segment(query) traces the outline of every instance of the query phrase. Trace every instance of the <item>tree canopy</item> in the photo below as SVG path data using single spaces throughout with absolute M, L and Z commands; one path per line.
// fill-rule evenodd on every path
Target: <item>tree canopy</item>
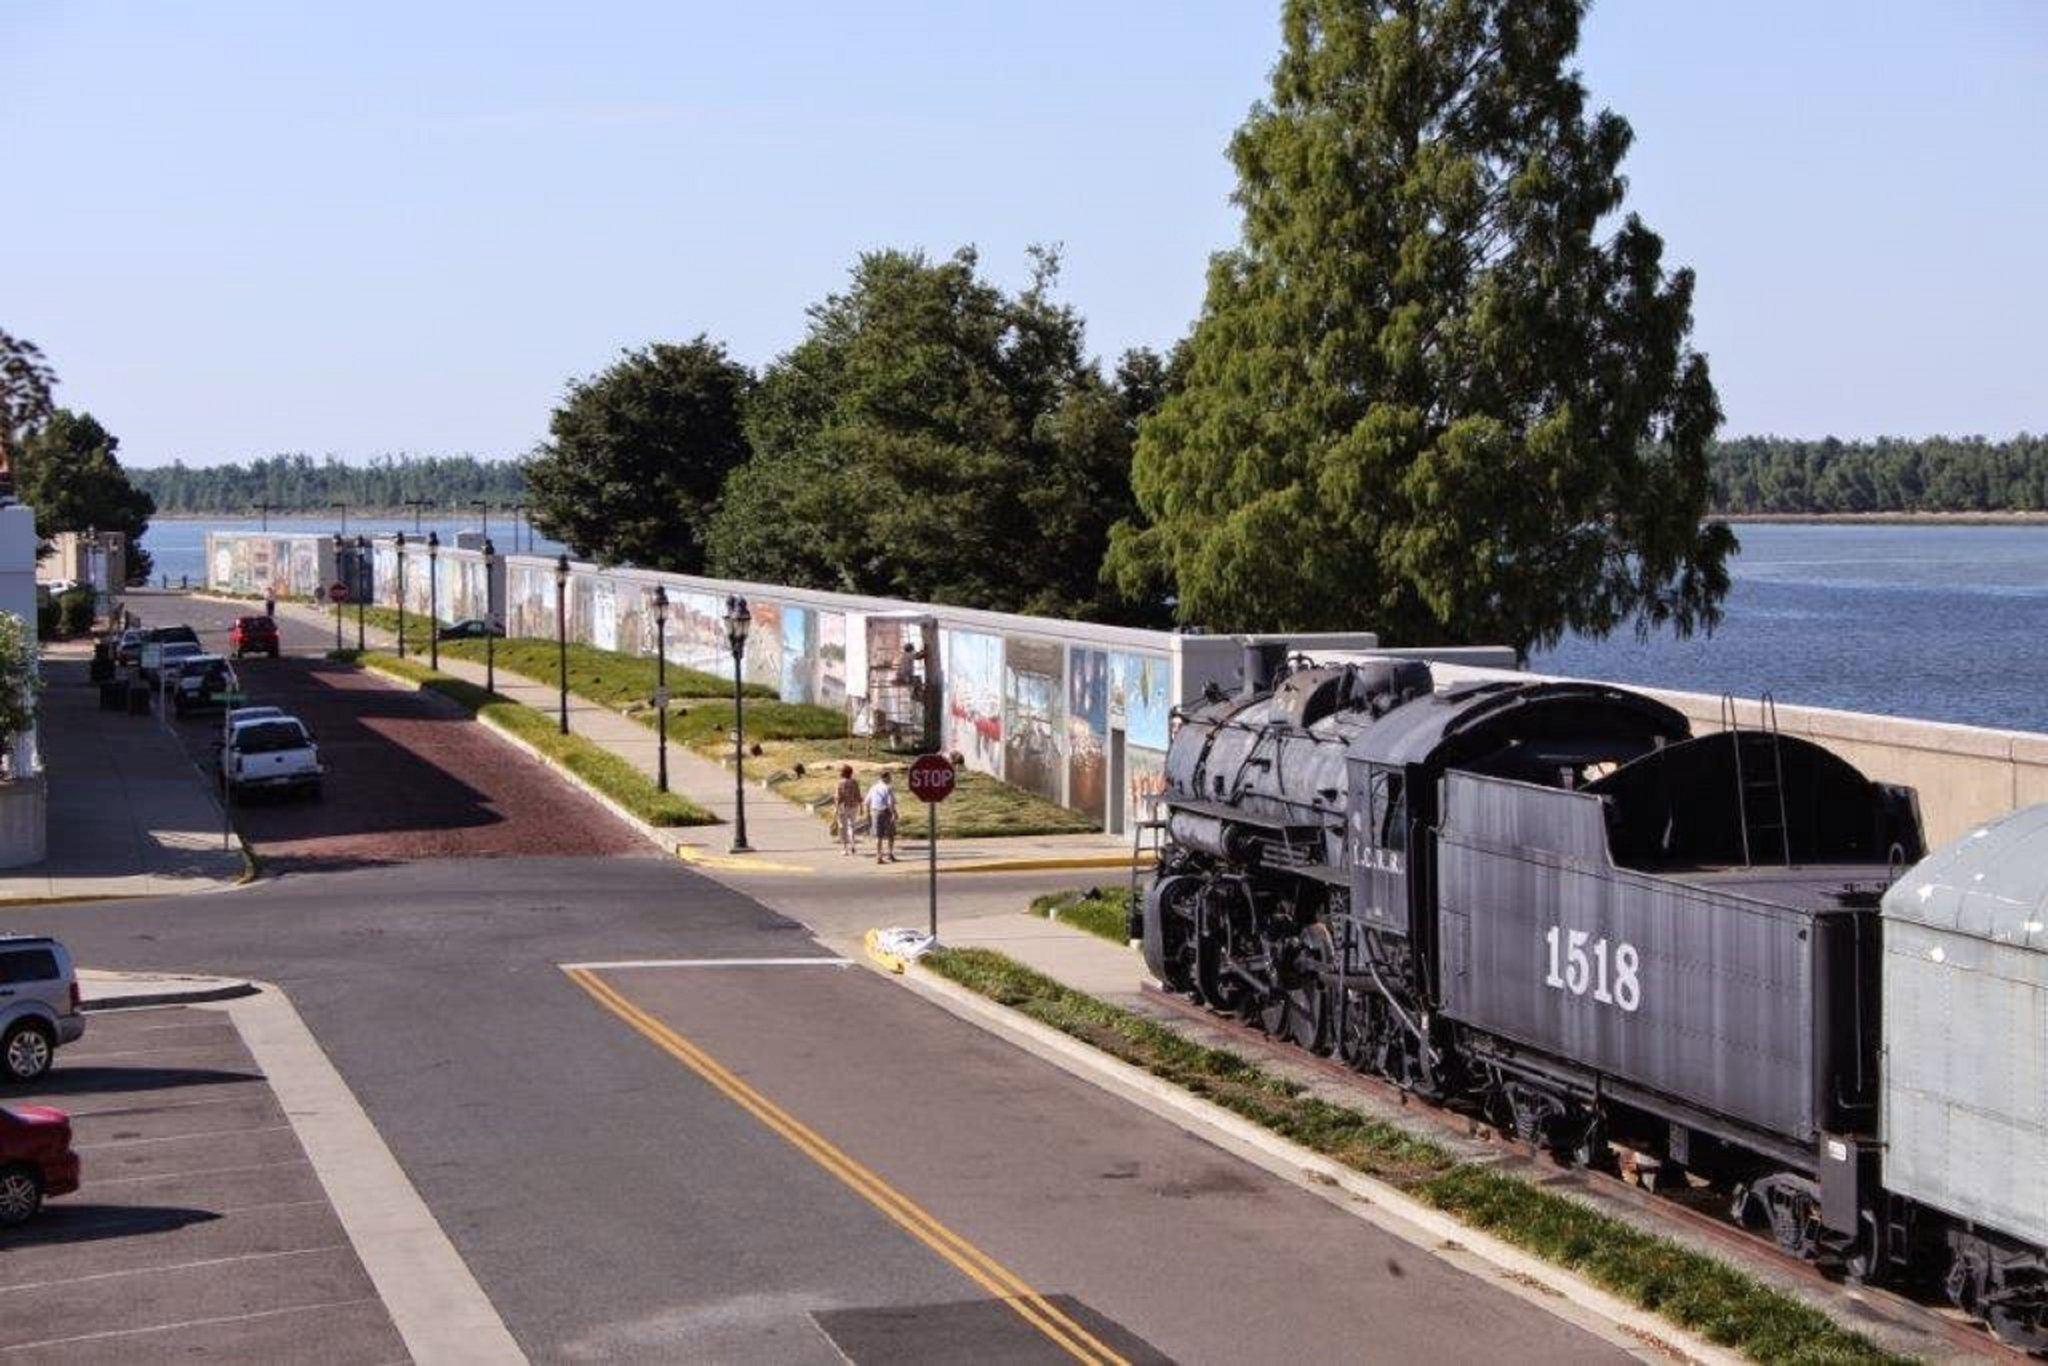
M 1582 0 L 1288 0 L 1269 102 L 1256 107 L 1231 144 L 1244 216 L 1243 242 L 1213 259 L 1204 308 L 1186 345 L 1186 382 L 1140 430 L 1133 478 L 1143 515 L 1117 530 L 1109 567 L 1128 591 L 1170 582 L 1181 619 L 1216 629 L 1374 628 L 1403 643 L 1506 642 L 1526 651 L 1571 629 L 1603 634 L 1626 622 L 1688 631 L 1717 621 L 1733 535 L 1699 520 L 1708 509 L 1706 449 L 1720 416 L 1705 360 L 1689 348 L 1693 276 L 1663 269 L 1661 240 L 1633 215 L 1610 222 L 1622 205 L 1629 126 L 1612 112 L 1588 113 L 1586 90 L 1567 64 L 1577 46 Z
M 121 531 L 127 538 L 127 570 L 131 582 L 147 578 L 151 560 L 140 544 L 155 506 L 149 494 L 134 487 L 117 459 L 118 440 L 90 415 L 59 408 L 34 430 L 20 446 L 16 469 L 18 497 L 35 510 L 37 534 L 46 539 L 64 531 L 81 532 L 91 529 Z
M 51 391 L 58 379 L 37 345 L 0 329 L 0 492 L 7 492 L 7 481 L 12 478 L 18 446 L 26 432 L 46 420 L 54 410 Z
M 971 248 L 937 262 L 915 253 L 879 250 L 858 260 L 848 290 L 814 306 L 806 338 L 767 370 L 747 409 L 753 460 L 732 473 L 709 535 L 711 568 L 731 577 L 999 609 L 1098 618 L 1128 618 L 1132 609 L 1103 588 L 1099 571 L 1110 525 L 1134 511 L 1127 474 L 1137 418 L 1163 383 L 1157 359 L 1136 352 L 1109 381 L 1084 354 L 1084 326 L 1075 311 L 1052 298 L 1058 258 L 1040 250 L 1029 285 L 1013 295 L 984 279 Z
M 573 384 L 550 420 L 551 438 L 523 465 L 536 527 L 584 557 L 682 572 L 702 571 L 706 528 L 727 475 L 750 454 L 740 415 L 753 379 L 748 369 L 730 358 L 722 345 L 701 336 L 682 344 L 658 343 L 625 355 L 601 375 Z
M 1731 513 L 1996 512 L 2048 510 L 2048 437 L 2023 433 L 2010 440 L 1995 442 L 1980 437 L 1883 438 L 1867 442 L 1749 437 L 1717 444 L 1712 456 L 1716 507 Z
M 477 500 L 501 507 L 524 499 L 525 481 L 518 464 L 510 461 L 488 461 L 465 455 L 449 457 L 383 456 L 356 465 L 331 456 L 317 462 L 306 454 L 280 454 L 243 463 L 192 466 L 182 462 L 130 471 L 134 484 L 152 495 L 160 513 L 219 513 L 242 516 L 267 503 L 270 512 L 327 512 L 339 503 L 358 513 L 403 511 L 410 500 L 423 499 L 458 511 Z

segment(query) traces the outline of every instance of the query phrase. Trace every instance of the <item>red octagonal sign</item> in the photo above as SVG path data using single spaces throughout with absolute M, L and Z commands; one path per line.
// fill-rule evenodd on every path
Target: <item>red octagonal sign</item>
M 955 784 L 955 770 L 945 755 L 929 754 L 916 758 L 909 768 L 908 783 L 913 795 L 924 802 L 935 803 L 943 800 L 953 791 Z

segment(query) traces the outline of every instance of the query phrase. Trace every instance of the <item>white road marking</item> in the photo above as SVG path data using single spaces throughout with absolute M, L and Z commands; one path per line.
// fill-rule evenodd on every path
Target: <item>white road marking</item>
M 255 1164 L 216 1169 L 164 1172 L 116 1178 L 94 1178 L 91 1183 L 94 1190 L 116 1184 L 140 1183 L 172 1179 L 187 1180 L 208 1177 L 292 1168 L 305 1168 L 309 1165 L 302 1156 L 279 1162 Z
M 8 1345 L 0 1348 L 0 1353 L 18 1352 L 47 1347 L 172 1331 L 183 1328 L 211 1326 L 246 1322 L 285 1315 L 378 1302 L 375 1297 L 361 1297 L 236 1315 L 194 1319 L 125 1330 L 114 1330 Z
M 569 963 L 557 965 L 564 969 L 579 969 L 593 971 L 608 971 L 643 968 L 694 968 L 808 966 L 848 967 L 853 965 L 850 959 L 836 957 L 785 957 L 781 958 L 716 958 L 670 959 Z
M 289 1124 L 270 1125 L 129 1139 L 118 1139 L 95 1143 L 75 1144 L 75 1148 L 82 1152 L 113 1148 L 122 1148 L 203 1139 L 211 1139 L 249 1134 L 288 1131 L 293 1127 Z
M 107 1272 L 70 1276 L 54 1280 L 0 1286 L 0 1294 L 10 1293 L 141 1275 L 337 1251 L 352 1251 L 351 1246 L 345 1242 L 300 1249 L 252 1253 L 195 1260 L 164 1265 L 148 1265 Z

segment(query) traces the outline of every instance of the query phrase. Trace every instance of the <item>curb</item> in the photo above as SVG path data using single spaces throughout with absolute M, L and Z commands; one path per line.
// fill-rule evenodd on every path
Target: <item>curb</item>
M 1552 1264 L 1417 1201 L 1390 1186 L 1274 1134 L 1233 1113 L 924 969 L 916 966 L 898 980 L 934 1004 L 1071 1074 L 1235 1155 L 1475 1277 L 1599 1337 L 1641 1359 L 1732 1366 L 1747 1359 L 1632 1305 Z
M 260 989 L 246 980 L 223 986 L 179 991 L 170 991 L 97 999 L 81 999 L 79 1009 L 86 1012 L 105 1012 L 125 1009 L 232 1000 L 256 994 Z
M 1077 855 L 1062 856 L 999 858 L 950 865 L 940 864 L 940 874 L 1079 869 L 1119 869 L 1150 868 L 1150 860 L 1140 860 L 1124 855 Z

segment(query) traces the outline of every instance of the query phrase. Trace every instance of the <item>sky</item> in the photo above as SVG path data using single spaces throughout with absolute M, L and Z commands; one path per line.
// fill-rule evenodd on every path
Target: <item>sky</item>
M 1062 294 L 1085 315 L 1094 352 L 1172 345 L 1199 311 L 1207 256 L 1237 238 L 1227 139 L 1263 90 L 1278 48 L 1278 0 L 862 0 L 618 0 L 304 4 L 226 0 L 9 0 L 0 6 L 0 158 L 12 194 L 0 224 L 0 327 L 40 343 L 60 374 L 59 402 L 92 411 L 121 438 L 127 463 L 209 463 L 293 450 L 356 459 L 393 452 L 518 456 L 540 439 L 565 384 L 650 341 L 709 334 L 760 366 L 801 337 L 808 306 L 839 288 L 864 249 L 976 247 L 994 279 L 1020 284 L 1034 242 L 1063 247 Z M 2048 5 L 2039 0 L 1600 0 L 1587 18 L 1579 64 L 1594 99 L 1633 123 L 1629 206 L 1665 237 L 1667 263 L 1698 271 L 1695 344 L 1708 355 L 1728 418 L 1723 435 L 2007 435 L 2048 429 Z

